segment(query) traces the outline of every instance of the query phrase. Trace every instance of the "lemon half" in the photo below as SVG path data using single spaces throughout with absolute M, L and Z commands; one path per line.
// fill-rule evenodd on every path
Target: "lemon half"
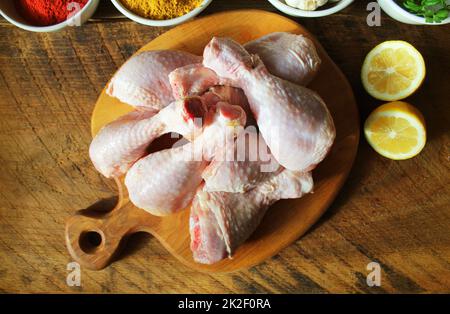
M 413 106 L 404 102 L 397 101 L 382 105 L 372 112 L 367 119 L 364 126 L 364 130 L 365 136 L 369 144 L 380 154 L 385 157 L 396 160 L 401 160 L 410 158 L 416 156 L 424 148 L 426 141 L 426 134 L 425 121 L 422 114 Z
M 403 99 L 409 96 L 419 88 L 425 78 L 426 70 L 424 60 L 419 51 L 410 44 L 404 41 L 386 41 L 373 48 L 366 57 L 362 67 L 361 76 L 364 88 L 372 96 L 378 99 L 386 101 L 393 101 Z

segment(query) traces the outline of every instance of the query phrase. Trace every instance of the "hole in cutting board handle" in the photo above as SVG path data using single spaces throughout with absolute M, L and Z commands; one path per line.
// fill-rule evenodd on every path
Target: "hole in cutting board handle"
M 81 233 L 79 240 L 79 245 L 81 249 L 84 253 L 91 254 L 95 252 L 104 242 L 104 237 L 101 232 L 97 231 L 88 231 Z

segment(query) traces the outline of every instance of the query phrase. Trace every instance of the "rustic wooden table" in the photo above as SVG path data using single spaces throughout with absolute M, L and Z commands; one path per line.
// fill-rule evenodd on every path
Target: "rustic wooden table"
M 68 216 L 98 200 L 115 194 L 113 182 L 104 179 L 92 167 L 87 152 L 90 141 L 90 116 L 97 97 L 107 81 L 118 67 L 141 46 L 167 30 L 138 25 L 122 17 L 104 0 L 93 21 L 81 27 L 51 34 L 40 34 L 25 32 L 0 19 L 0 292 L 153 292 L 166 293 L 275 292 L 279 293 L 344 292 L 450 292 L 450 157 L 449 144 L 450 110 L 449 101 L 450 45 L 449 26 L 432 27 L 412 26 L 402 24 L 382 15 L 380 28 L 366 26 L 366 1 L 358 1 L 340 13 L 325 18 L 297 20 L 317 37 L 351 82 L 359 104 L 362 121 L 380 102 L 368 96 L 362 88 L 359 76 L 361 64 L 367 52 L 379 42 L 390 39 L 408 40 L 422 52 L 427 63 L 427 79 L 420 91 L 408 100 L 423 111 L 426 118 L 429 137 L 427 145 L 418 157 L 402 162 L 388 160 L 379 156 L 362 139 L 354 167 L 346 184 L 327 213 L 309 233 L 276 256 L 260 265 L 241 272 L 214 275 L 198 273 L 183 266 L 162 247 L 156 239 L 144 234 L 133 235 L 119 262 L 99 272 L 82 269 L 80 288 L 66 285 L 67 265 L 71 260 L 64 243 L 64 223 Z M 256 8 L 275 11 L 267 1 L 235 1 L 215 0 L 202 15 L 240 8 Z M 377 261 L 382 268 L 381 287 L 368 287 L 366 283 L 367 263 Z

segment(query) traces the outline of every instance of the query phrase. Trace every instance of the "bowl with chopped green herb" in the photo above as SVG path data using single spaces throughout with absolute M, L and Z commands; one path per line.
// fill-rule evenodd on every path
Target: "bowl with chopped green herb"
M 419 25 L 441 25 L 450 23 L 450 0 L 378 0 L 378 2 L 383 11 L 393 18 L 403 23 Z

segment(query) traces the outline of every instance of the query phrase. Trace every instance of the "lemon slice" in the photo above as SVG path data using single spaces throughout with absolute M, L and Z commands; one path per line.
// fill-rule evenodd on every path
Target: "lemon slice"
M 426 135 L 425 122 L 421 113 L 414 107 L 407 103 L 398 101 L 385 104 L 379 107 L 370 114 L 365 123 L 364 128 L 365 137 L 371 146 L 380 154 L 385 157 L 396 160 L 401 160 L 410 158 L 416 156 L 424 148 L 426 141 Z
M 404 41 L 386 41 L 373 48 L 366 57 L 362 67 L 361 76 L 364 87 L 369 94 L 378 99 L 386 101 L 394 101 L 406 98 L 417 90 L 423 82 L 426 72 L 424 60 L 421 54 L 410 44 Z

